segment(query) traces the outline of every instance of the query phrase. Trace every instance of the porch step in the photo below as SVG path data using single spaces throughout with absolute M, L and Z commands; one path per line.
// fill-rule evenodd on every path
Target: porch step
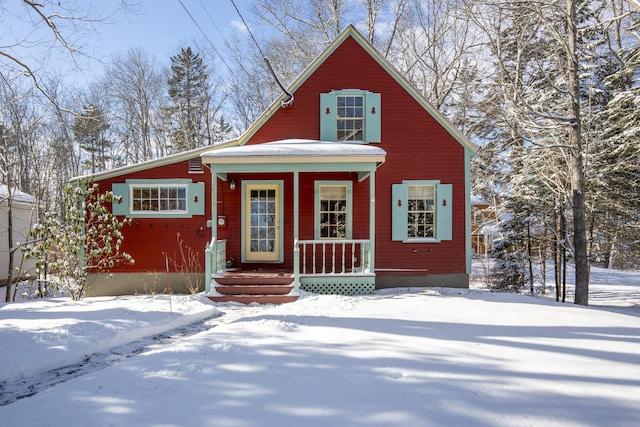
M 221 296 L 207 296 L 211 301 L 218 302 L 234 302 L 246 304 L 256 303 L 261 304 L 280 304 L 297 301 L 298 297 L 297 295 L 225 295 Z
M 222 277 L 215 277 L 216 284 L 214 289 L 219 295 L 212 295 L 207 297 L 214 302 L 236 302 L 246 304 L 254 303 L 267 304 L 280 304 L 297 300 L 298 296 L 288 294 L 294 289 L 293 284 L 293 278 L 292 274 L 277 272 L 234 272 L 226 274 Z

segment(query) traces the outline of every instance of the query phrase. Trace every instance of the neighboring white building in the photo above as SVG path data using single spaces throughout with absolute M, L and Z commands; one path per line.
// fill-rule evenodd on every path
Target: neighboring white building
M 8 223 L 9 201 L 12 200 L 12 217 L 13 239 L 13 247 L 28 240 L 30 229 L 37 219 L 37 211 L 36 198 L 13 188 L 10 195 L 6 185 L 0 183 L 0 286 L 5 285 L 8 278 L 8 271 L 10 250 L 8 242 Z M 33 273 L 34 267 L 34 260 L 23 260 L 22 253 L 19 249 L 14 252 L 14 268 L 19 268 L 22 261 L 21 276 L 26 272 Z M 13 277 L 18 274 L 14 269 Z

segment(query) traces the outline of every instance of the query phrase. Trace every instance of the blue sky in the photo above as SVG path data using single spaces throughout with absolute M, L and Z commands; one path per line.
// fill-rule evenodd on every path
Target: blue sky
M 201 31 L 191 18 L 183 6 L 188 10 L 207 37 L 222 54 L 224 45 L 222 38 L 241 31 L 242 24 L 231 0 L 182 0 L 182 5 L 179 0 L 142 0 L 137 3 L 135 12 L 117 12 L 106 24 L 102 24 L 95 41 L 96 56 L 103 57 L 125 52 L 132 47 L 140 47 L 152 54 L 161 63 L 168 63 L 170 56 L 176 53 L 178 48 L 196 40 L 203 44 L 207 43 Z M 251 0 L 234 0 L 238 8 L 249 23 L 251 16 Z M 119 0 L 110 0 L 100 5 L 105 8 L 104 13 L 114 9 L 119 4 Z
M 55 74 L 63 76 L 64 80 L 77 86 L 94 81 L 102 76 L 103 64 L 107 64 L 112 56 L 126 53 L 131 47 L 138 47 L 152 55 L 159 65 L 168 65 L 170 56 L 178 52 L 179 48 L 196 43 L 203 47 L 207 46 L 209 39 L 219 53 L 224 53 L 224 39 L 246 31 L 231 0 L 127 0 L 132 10 L 125 12 L 120 8 L 122 0 L 80 0 L 76 3 L 62 2 L 62 8 L 52 7 L 50 3 L 45 3 L 44 13 L 57 13 L 79 17 L 90 17 L 98 20 L 93 23 L 82 19 L 77 21 L 63 20 L 56 21 L 65 40 L 82 53 L 71 57 L 68 50 L 61 48 L 59 43 L 54 43 L 51 31 L 30 7 L 21 2 L 0 0 L 0 49 L 25 63 L 41 78 Z M 251 23 L 252 0 L 233 0 L 247 22 Z M 0 61 L 0 67 L 8 66 L 18 70 L 15 64 L 5 58 L 4 62 Z M 63 8 L 70 3 L 72 10 L 67 13 Z M 220 58 L 215 58 L 215 63 L 220 63 Z

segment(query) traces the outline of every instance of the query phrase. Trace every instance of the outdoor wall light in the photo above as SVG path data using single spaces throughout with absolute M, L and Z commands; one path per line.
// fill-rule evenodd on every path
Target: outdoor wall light
M 229 184 L 230 190 L 234 191 L 236 187 L 236 183 L 234 179 L 231 179 Z

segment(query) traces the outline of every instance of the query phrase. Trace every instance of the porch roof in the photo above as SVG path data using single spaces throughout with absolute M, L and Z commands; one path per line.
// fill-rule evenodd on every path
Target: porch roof
M 211 150 L 201 154 L 202 162 L 206 164 L 225 165 L 250 164 L 315 163 L 368 163 L 379 164 L 384 162 L 386 153 L 382 148 L 366 144 L 298 139 L 288 139 L 258 144 L 229 147 Z

